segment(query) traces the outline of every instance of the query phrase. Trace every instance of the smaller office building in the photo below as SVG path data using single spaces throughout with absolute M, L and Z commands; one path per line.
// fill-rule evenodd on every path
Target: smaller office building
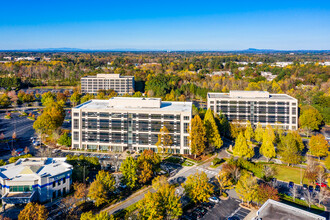
M 326 220 L 326 218 L 322 216 L 294 207 L 280 202 L 269 199 L 263 205 L 257 212 L 255 217 L 254 220 L 277 220 L 281 219 L 296 220 Z
M 72 182 L 71 178 L 73 166 L 65 162 L 66 158 L 22 158 L 15 162 L 1 167 L 0 168 L 0 181 L 1 197 L 3 204 L 22 204 L 36 201 L 40 202 L 44 202 L 63 195 L 69 192 Z
M 122 76 L 119 74 L 98 74 L 95 76 L 86 76 L 81 78 L 81 91 L 82 93 L 86 93 L 97 94 L 99 90 L 109 90 L 111 89 L 121 95 L 126 94 L 133 94 L 134 90 L 134 76 Z

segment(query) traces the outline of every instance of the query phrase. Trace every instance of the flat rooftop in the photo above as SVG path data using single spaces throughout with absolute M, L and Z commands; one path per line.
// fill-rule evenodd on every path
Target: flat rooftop
M 169 112 L 192 112 L 192 102 L 164 102 L 159 98 L 145 98 L 123 97 L 114 97 L 108 100 L 91 100 L 75 107 L 73 109 L 96 110 L 105 110 L 114 111 L 118 110 L 122 111 L 124 110 L 131 111 L 135 111 L 143 110 L 150 111 L 154 110 L 164 112 L 164 113 Z
M 270 199 L 266 201 L 262 207 L 258 210 L 256 219 L 260 218 L 264 220 L 277 220 L 281 219 L 296 220 L 326 220 L 326 218 L 324 217 L 292 206 L 279 202 Z
M 296 100 L 296 99 L 286 94 L 270 94 L 269 92 L 265 91 L 230 91 L 230 93 L 208 93 L 208 98 L 212 98 L 229 99 L 244 99 L 249 100 L 253 99 L 262 100 Z
M 123 76 L 120 74 L 96 74 L 98 75 L 93 75 L 82 77 L 83 78 L 93 78 L 108 79 L 112 79 L 127 78 L 133 78 L 133 76 Z
M 30 181 L 38 179 L 41 176 L 55 176 L 72 169 L 71 165 L 65 162 L 66 158 L 35 158 L 22 158 L 14 163 L 8 164 L 0 167 L 0 178 L 4 179 L 8 179 L 14 181 Z

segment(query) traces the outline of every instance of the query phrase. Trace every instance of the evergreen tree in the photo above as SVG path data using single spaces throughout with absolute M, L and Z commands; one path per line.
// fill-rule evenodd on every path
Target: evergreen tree
M 138 166 L 137 162 L 134 158 L 130 156 L 131 157 L 127 157 L 122 163 L 120 167 L 121 172 L 122 170 L 123 177 L 123 181 L 128 187 L 132 189 L 136 186 L 138 178 L 137 174 L 137 170 Z
M 237 156 L 250 159 L 251 158 L 254 156 L 254 150 L 251 143 L 250 144 L 248 143 L 246 138 L 244 137 L 243 132 L 240 132 L 235 142 L 235 145 L 233 149 L 233 153 L 236 157 Z
M 218 128 L 218 127 L 214 118 L 214 115 L 211 109 L 208 109 L 205 115 L 204 119 L 204 123 L 206 130 L 206 135 L 208 142 L 209 146 L 211 146 L 213 151 L 214 150 L 213 147 L 220 148 L 223 144 L 223 142 L 220 136 L 220 134 Z
M 191 128 L 189 132 L 190 145 L 191 153 L 195 155 L 199 155 L 204 152 L 205 148 L 206 148 L 205 144 L 206 140 L 206 130 L 202 121 L 198 114 L 191 120 Z

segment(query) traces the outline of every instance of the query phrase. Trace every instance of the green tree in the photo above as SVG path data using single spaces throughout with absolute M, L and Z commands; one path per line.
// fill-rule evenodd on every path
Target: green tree
M 137 203 L 138 212 L 139 210 L 140 219 L 178 219 L 182 214 L 182 209 L 180 199 L 180 197 L 175 194 L 175 188 L 169 185 L 167 181 L 161 185 L 157 188 L 156 192 L 152 193 L 149 191 L 141 201 Z
M 18 216 L 18 220 L 47 220 L 48 216 L 48 212 L 45 206 L 37 203 L 28 203 L 24 208 L 19 214 Z
M 4 95 L 0 95 L 0 106 L 1 108 L 5 108 L 9 106 L 11 103 L 9 96 L 6 94 L 2 94 Z
M 95 96 L 89 93 L 88 93 L 81 98 L 81 103 L 84 103 L 90 100 L 95 98 Z
M 258 123 L 256 128 L 255 131 L 255 140 L 259 142 L 263 142 L 262 141 L 264 130 L 261 125 L 262 124 Z
M 254 134 L 253 129 L 251 125 L 250 121 L 247 121 L 246 126 L 245 134 L 244 134 L 246 139 L 249 141 L 254 138 Z
M 311 106 L 306 106 L 303 111 L 299 119 L 300 125 L 307 133 L 307 137 L 309 135 L 310 131 L 317 130 L 319 130 L 319 126 L 322 124 L 323 118 L 321 114 L 320 114 L 318 110 Z
M 136 160 L 134 160 L 134 158 L 130 156 L 131 157 L 127 157 L 122 163 L 120 167 L 120 169 L 123 175 L 123 181 L 129 188 L 133 189 L 136 185 L 138 179 L 137 172 L 138 165 Z
M 214 150 L 213 148 L 220 148 L 223 144 L 223 142 L 220 135 L 218 127 L 215 120 L 214 115 L 211 109 L 208 109 L 206 112 L 204 119 L 204 123 L 206 130 L 206 137 L 208 141 L 209 146 L 213 147 L 212 148 L 212 150 Z
M 204 152 L 205 148 L 206 148 L 205 144 L 206 140 L 206 130 L 200 117 L 198 116 L 200 115 L 196 115 L 191 121 L 191 130 L 190 128 L 189 133 L 190 145 L 191 153 L 195 155 L 195 159 L 197 154 L 198 155 L 199 155 Z
M 186 181 L 183 185 L 183 187 L 185 191 L 194 202 L 207 202 L 209 197 L 213 194 L 213 185 L 208 182 L 207 174 L 203 172 L 199 173 L 198 172 L 195 174 L 189 175 Z
M 75 92 L 71 95 L 70 100 L 72 104 L 73 102 L 73 106 L 77 106 L 75 105 L 79 104 L 81 96 L 81 94 L 77 92 Z
M 289 165 L 292 164 L 299 164 L 301 161 L 302 160 L 300 147 L 299 143 L 296 139 L 296 137 L 291 133 L 289 133 L 285 136 L 281 136 L 280 141 L 280 142 L 278 145 L 278 152 L 281 157 L 281 160 Z
M 217 117 L 214 119 L 216 120 L 218 127 L 220 131 L 220 134 L 223 136 L 230 137 L 230 124 L 227 119 L 225 115 L 223 115 L 220 111 L 220 114 L 215 116 Z
M 247 202 L 249 205 L 249 203 L 257 198 L 257 193 L 258 187 L 257 180 L 256 178 L 251 176 L 248 172 L 245 172 L 240 178 L 236 186 L 236 192 L 238 195 L 241 200 L 242 198 L 242 202 Z
M 254 148 L 252 147 L 252 143 L 248 143 L 246 138 L 244 137 L 243 132 L 240 132 L 235 142 L 235 145 L 233 149 L 233 153 L 236 157 L 237 156 L 249 159 L 253 157 L 254 155 Z
M 163 126 L 160 130 L 158 136 L 158 140 L 156 144 L 156 145 L 158 148 L 158 152 L 161 153 L 171 153 L 171 147 L 173 143 L 171 135 L 169 134 L 169 130 L 165 127 L 167 126 Z
M 55 102 L 55 95 L 51 92 L 50 91 L 45 93 L 42 95 L 41 101 L 42 105 L 46 106 L 54 102 Z
M 94 200 L 96 206 L 98 207 L 105 203 L 107 203 L 109 200 L 107 195 L 107 191 L 105 187 L 99 180 L 94 180 L 90 186 L 88 196 L 91 200 Z
M 275 145 L 274 147 L 275 136 L 274 132 L 271 126 L 269 125 L 267 125 L 263 135 L 263 141 L 260 149 L 260 153 L 268 159 L 268 161 L 272 158 L 276 156 Z
M 6 165 L 6 162 L 5 161 L 1 159 L 0 162 L 0 166 L 2 166 Z
M 103 184 L 105 188 L 106 191 L 112 191 L 116 188 L 115 187 L 116 182 L 114 176 L 110 174 L 110 173 L 103 170 L 100 170 L 96 176 L 96 181 L 99 181 L 99 183 Z
M 319 135 L 312 136 L 309 143 L 310 149 L 309 148 L 310 153 L 314 156 L 316 156 L 320 158 L 321 157 L 327 156 L 329 148 L 329 145 L 327 141 L 323 135 L 321 134 L 317 134 Z
M 57 144 L 61 144 L 60 145 L 68 147 L 71 146 L 71 137 L 66 133 L 68 132 L 64 132 L 60 137 L 57 142 L 59 143 Z
M 46 134 L 51 135 L 55 130 L 61 126 L 64 120 L 65 114 L 65 112 L 62 106 L 55 102 L 52 102 L 45 107 L 42 114 L 38 117 L 36 121 L 34 122 L 33 127 L 36 131 L 42 134 Z

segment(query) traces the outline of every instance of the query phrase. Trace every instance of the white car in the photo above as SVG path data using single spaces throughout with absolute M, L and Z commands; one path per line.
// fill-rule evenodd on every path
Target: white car
M 210 201 L 214 203 L 218 203 L 221 201 L 216 197 L 210 197 L 209 200 Z

